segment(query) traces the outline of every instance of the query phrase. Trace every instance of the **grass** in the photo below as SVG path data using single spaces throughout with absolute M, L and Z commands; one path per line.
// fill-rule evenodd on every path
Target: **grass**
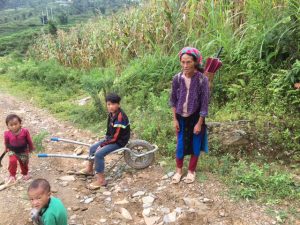
M 217 121 L 230 121 L 244 119 L 252 121 L 255 138 L 259 143 L 260 149 L 251 148 L 254 158 L 245 154 L 225 154 L 218 140 L 212 139 L 210 145 L 210 155 L 201 158 L 198 169 L 204 173 L 200 178 L 202 182 L 209 178 L 206 174 L 211 173 L 228 185 L 230 195 L 235 198 L 256 201 L 276 206 L 287 200 L 293 203 L 299 201 L 299 186 L 289 173 L 300 174 L 296 168 L 287 168 L 290 163 L 296 164 L 299 160 L 299 139 L 300 135 L 299 106 L 300 92 L 293 89 L 293 82 L 300 81 L 299 46 L 295 41 L 300 39 L 294 22 L 299 20 L 299 6 L 296 1 L 240 1 L 230 4 L 226 1 L 189 1 L 182 5 L 179 1 L 164 0 L 149 3 L 142 9 L 132 9 L 104 19 L 98 18 L 77 26 L 67 31 L 59 30 L 57 36 L 42 34 L 30 51 L 30 57 L 17 63 L 13 61 L 3 62 L 0 86 L 33 100 L 41 107 L 47 108 L 57 117 L 71 121 L 79 126 L 96 131 L 105 126 L 92 104 L 78 106 L 74 101 L 89 94 L 102 100 L 105 91 L 115 91 L 123 95 L 122 106 L 129 116 L 134 131 L 141 138 L 160 145 L 161 161 L 165 161 L 168 170 L 174 170 L 173 156 L 176 145 L 176 138 L 173 131 L 171 111 L 168 102 L 172 77 L 180 70 L 177 54 L 178 50 L 186 45 L 192 45 L 199 48 L 205 57 L 212 55 L 220 46 L 224 46 L 224 52 L 221 57 L 224 65 L 215 79 L 208 120 Z M 286 221 L 286 210 L 276 215 Z
M 35 147 L 36 152 L 38 152 L 38 153 L 43 151 L 44 149 L 43 144 L 43 140 L 47 137 L 49 133 L 45 130 L 42 130 L 42 131 L 32 137 L 33 142 Z
M 103 125 L 105 128 L 105 122 L 99 119 L 99 123 L 95 123 L 93 118 L 98 117 L 92 104 L 90 104 L 83 106 L 79 106 L 74 102 L 79 99 L 80 95 L 76 97 L 70 97 L 68 93 L 61 91 L 59 92 L 46 90 L 45 87 L 34 85 L 30 82 L 26 81 L 18 82 L 12 80 L 4 76 L 1 76 L 0 85 L 1 90 L 3 90 L 28 101 L 32 101 L 38 106 L 42 108 L 46 108 L 58 118 L 62 120 L 67 120 L 71 122 L 75 125 L 81 128 L 85 128 L 93 131 L 98 133 L 101 132 L 100 126 Z M 86 96 L 83 92 L 81 96 Z

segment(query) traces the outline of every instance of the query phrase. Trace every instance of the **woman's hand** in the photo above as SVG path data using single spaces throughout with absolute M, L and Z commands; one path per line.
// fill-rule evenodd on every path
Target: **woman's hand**
M 175 132 L 179 132 L 180 131 L 179 124 L 178 120 L 176 119 L 173 120 L 175 130 L 177 131 Z
M 202 125 L 202 122 L 200 121 L 198 121 L 194 128 L 194 129 L 193 133 L 197 135 L 200 133 Z

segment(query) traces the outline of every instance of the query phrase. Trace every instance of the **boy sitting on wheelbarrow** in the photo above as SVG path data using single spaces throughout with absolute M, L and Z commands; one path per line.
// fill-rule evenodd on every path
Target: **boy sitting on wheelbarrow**
M 105 164 L 104 157 L 110 153 L 120 148 L 125 146 L 128 142 L 130 138 L 130 126 L 128 118 L 124 112 L 120 107 L 120 103 L 121 99 L 117 94 L 112 93 L 107 95 L 105 99 L 108 112 L 109 112 L 108 116 L 107 125 L 106 137 L 90 147 L 90 151 L 89 152 L 90 156 L 95 156 L 93 161 L 89 161 L 88 165 L 83 169 L 78 172 L 78 174 L 90 176 L 88 175 L 93 175 L 94 168 L 96 175 L 96 180 L 89 185 L 89 189 L 98 189 L 102 186 L 107 186 L 107 181 L 105 180 L 104 169 Z M 95 168 L 93 167 L 95 163 Z

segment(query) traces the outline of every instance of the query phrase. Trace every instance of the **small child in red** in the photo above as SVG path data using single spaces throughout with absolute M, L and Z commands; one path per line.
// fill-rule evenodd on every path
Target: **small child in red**
M 8 153 L 9 157 L 9 164 L 8 168 L 10 175 L 9 179 L 7 183 L 12 183 L 16 182 L 17 163 L 19 162 L 21 170 L 22 175 L 24 180 L 29 180 L 30 178 L 28 173 L 29 169 L 28 170 L 29 158 L 29 153 L 34 150 L 33 143 L 28 130 L 26 128 L 22 128 L 22 121 L 20 117 L 14 114 L 9 114 L 6 119 L 6 124 L 9 130 L 4 132 L 4 139 L 5 149 Z

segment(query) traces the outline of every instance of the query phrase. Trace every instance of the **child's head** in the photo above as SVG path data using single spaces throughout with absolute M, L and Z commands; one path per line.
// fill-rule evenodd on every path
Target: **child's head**
M 119 110 L 120 106 L 121 97 L 114 93 L 111 93 L 107 95 L 105 99 L 107 108 L 108 110 L 108 112 L 113 113 L 117 112 Z
M 32 207 L 37 209 L 39 210 L 46 206 L 48 203 L 51 196 L 51 188 L 49 183 L 47 180 L 40 178 L 38 179 L 36 179 L 33 181 L 32 182 L 28 188 L 28 196 L 31 202 Z
M 21 119 L 18 115 L 14 114 L 9 114 L 6 118 L 6 124 L 9 130 L 15 133 L 19 131 L 21 127 L 22 120 Z

